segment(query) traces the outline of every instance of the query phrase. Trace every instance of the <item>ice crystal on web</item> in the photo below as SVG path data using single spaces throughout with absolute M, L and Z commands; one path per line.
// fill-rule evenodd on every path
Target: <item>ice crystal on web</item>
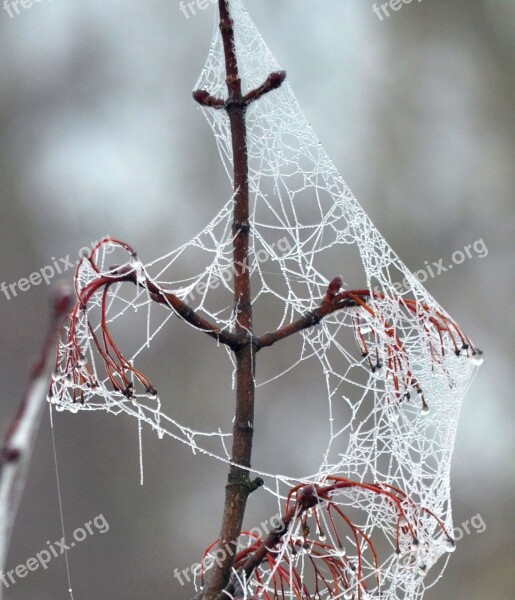
M 318 470 L 300 481 L 287 474 L 267 473 L 255 464 L 252 471 L 277 481 L 270 486 L 289 521 L 264 560 L 246 575 L 244 562 L 267 540 L 243 534 L 234 572 L 234 597 L 384 599 L 419 599 L 428 584 L 427 574 L 441 557 L 454 549 L 449 482 L 451 457 L 462 400 L 483 357 L 479 349 L 403 264 L 366 215 L 335 168 L 300 109 L 287 81 L 249 106 L 246 113 L 252 233 L 249 266 L 250 271 L 256 319 L 271 331 L 314 313 L 312 327 L 304 328 L 296 367 L 309 358 L 318 360 L 326 379 L 327 407 L 327 445 Z M 146 263 L 127 243 L 105 239 L 81 262 L 76 275 L 77 303 L 61 341 L 50 397 L 57 410 L 105 410 L 112 413 L 126 413 L 197 450 L 228 462 L 227 444 L 231 434 L 214 431 L 198 431 L 176 421 L 172 412 L 162 410 L 157 382 L 151 381 L 137 368 L 139 356 L 174 314 L 184 317 L 191 308 L 199 318 L 188 323 L 206 332 L 206 322 L 214 324 L 211 335 L 218 338 L 233 329 L 236 317 L 233 303 L 232 204 L 231 197 L 197 237 L 160 258 Z M 239 0 L 230 3 L 235 29 L 235 42 L 244 93 L 258 88 L 272 75 L 282 79 L 280 68 Z M 205 99 L 227 97 L 223 45 L 217 32 L 196 88 L 228 174 L 232 174 L 232 145 L 228 114 Z M 141 345 L 127 357 L 117 345 L 114 330 L 123 319 L 143 320 Z M 352 418 L 339 423 L 334 405 L 346 402 Z M 345 281 L 334 275 L 343 270 Z M 395 284 L 405 279 L 407 288 Z

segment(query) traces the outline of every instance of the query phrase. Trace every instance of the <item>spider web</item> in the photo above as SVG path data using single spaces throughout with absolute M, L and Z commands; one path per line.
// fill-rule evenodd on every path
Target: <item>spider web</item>
M 247 113 L 251 230 L 250 269 L 256 328 L 262 323 L 269 331 L 294 321 L 318 307 L 334 275 L 344 270 L 345 287 L 356 281 L 373 292 L 365 305 L 333 312 L 315 327 L 302 331 L 295 368 L 308 359 L 319 360 L 327 383 L 328 428 L 327 445 L 318 469 L 302 478 L 267 472 L 256 465 L 252 472 L 271 478 L 274 484 L 265 486 L 282 504 L 288 489 L 300 483 L 322 483 L 333 475 L 361 482 L 379 482 L 403 491 L 404 518 L 417 523 L 416 544 L 399 520 L 393 505 L 362 489 L 341 489 L 331 500 L 349 512 L 367 536 L 381 535 L 386 551 L 379 564 L 355 548 L 364 543 L 349 539 L 345 561 L 348 566 L 360 560 L 367 575 L 380 573 L 381 584 L 371 592 L 360 588 L 360 581 L 350 579 L 346 588 L 338 594 L 321 591 L 312 598 L 348 598 L 419 599 L 429 585 L 427 573 L 440 557 L 454 548 L 444 531 L 452 532 L 449 477 L 451 457 L 462 399 L 482 358 L 478 350 L 398 258 L 364 212 L 330 160 L 299 107 L 288 82 L 251 105 Z M 145 285 L 132 286 L 119 278 L 105 295 L 94 293 L 77 313 L 61 342 L 50 398 L 57 410 L 104 410 L 115 414 L 126 413 L 151 426 L 160 437 L 169 436 L 200 452 L 229 463 L 230 432 L 195 430 L 162 411 L 160 399 L 152 385 L 133 378 L 130 392 L 114 388 L 105 374 L 94 337 L 102 338 L 101 313 L 106 313 L 105 324 L 114 330 L 119 322 L 140 322 L 143 343 L 130 356 L 129 365 L 136 365 L 140 355 L 175 313 L 158 306 Z M 155 261 L 143 263 L 130 246 L 109 239 L 96 248 L 89 260 L 82 259 L 75 284 L 79 293 L 101 277 L 115 278 L 124 269 L 131 269 L 141 284 L 149 277 L 159 289 L 171 292 L 225 331 L 235 326 L 232 283 L 233 271 L 233 235 L 231 231 L 233 197 L 195 238 Z M 231 0 L 236 46 L 244 92 L 260 86 L 279 67 L 239 0 Z M 225 67 L 220 33 L 216 32 L 197 87 L 216 97 L 226 98 Z M 213 131 L 226 172 L 232 177 L 232 156 L 229 120 L 224 110 L 202 109 Z M 290 569 L 304 574 L 310 553 L 291 552 L 299 535 L 299 523 L 289 531 L 281 547 Z M 276 567 L 261 567 L 259 590 L 270 593 Z M 344 422 L 336 408 L 344 403 L 348 410 Z M 89 376 L 76 378 L 87 367 Z M 258 388 L 269 383 L 257 379 Z

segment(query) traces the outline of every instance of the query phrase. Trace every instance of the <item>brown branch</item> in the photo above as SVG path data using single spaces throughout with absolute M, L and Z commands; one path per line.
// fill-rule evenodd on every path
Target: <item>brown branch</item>
M 292 506 L 285 515 L 281 517 L 281 523 L 282 527 L 276 529 L 269 532 L 268 536 L 260 542 L 259 546 L 247 559 L 240 569 L 244 572 L 248 582 L 253 572 L 263 563 L 274 547 L 278 545 L 289 530 L 292 523 L 296 516 L 300 514 L 297 506 Z M 216 600 L 226 600 L 234 596 L 235 588 L 234 577 L 225 588 L 216 598 Z
M 230 14 L 228 0 L 219 0 L 220 26 L 224 51 L 228 97 L 224 107 L 230 120 L 233 162 L 233 178 L 234 200 L 232 232 L 233 236 L 233 263 L 244 267 L 234 272 L 234 309 L 236 313 L 235 333 L 241 344 L 235 349 L 236 371 L 236 400 L 231 465 L 228 477 L 220 537 L 220 547 L 233 543 L 239 539 L 248 496 L 259 485 L 250 481 L 251 456 L 253 439 L 255 390 L 255 346 L 253 342 L 252 305 L 249 262 L 249 239 L 250 235 L 247 133 L 245 115 L 248 104 L 280 86 L 285 77 L 285 73 L 272 73 L 263 85 L 243 97 L 235 46 L 234 25 Z M 234 557 L 227 555 L 220 565 L 215 566 L 204 595 L 204 600 L 214 600 L 229 583 Z M 200 90 L 194 97 L 219 108 L 219 101 Z
M 332 577 L 327 578 L 313 563 L 316 578 L 327 584 L 333 580 L 336 584 L 332 590 L 328 588 L 328 598 L 341 598 L 338 579 L 346 590 L 351 588 L 345 572 L 345 567 L 354 572 L 359 584 L 357 598 L 362 598 L 362 591 L 367 589 L 364 574 L 361 567 L 363 551 L 360 541 L 370 551 L 376 571 L 379 567 L 379 557 L 371 538 L 344 513 L 334 501 L 334 493 L 340 490 L 353 489 L 377 495 L 393 508 L 396 521 L 396 531 L 395 552 L 400 554 L 400 529 L 404 527 L 404 534 L 411 536 L 413 543 L 418 543 L 422 521 L 416 515 L 417 510 L 433 518 L 450 547 L 454 547 L 455 542 L 440 519 L 429 509 L 419 506 L 400 489 L 388 484 L 361 482 L 338 476 L 329 476 L 324 484 L 300 484 L 292 488 L 289 492 L 284 513 L 277 527 L 271 530 L 265 538 L 257 539 L 255 543 L 237 553 L 235 560 L 235 574 L 222 592 L 217 596 L 216 600 L 224 600 L 228 598 L 244 598 L 247 591 L 241 583 L 250 581 L 254 572 L 264 563 L 276 557 L 280 551 L 276 548 L 291 529 L 294 522 L 299 518 L 303 533 L 305 547 L 309 540 L 310 528 L 307 523 L 307 511 L 316 507 L 325 510 L 328 516 L 327 521 L 330 532 L 330 543 L 310 541 L 312 555 L 321 559 L 332 572 Z M 352 532 L 357 553 L 357 569 L 352 567 L 348 558 L 338 558 L 337 550 L 342 550 L 342 541 L 331 512 L 332 510 Z M 319 536 L 322 532 L 321 521 L 317 509 L 313 512 Z M 290 546 L 295 552 L 295 546 L 290 539 Z M 380 585 L 379 575 L 376 574 L 376 583 Z M 408 517 L 410 512 L 415 513 Z
M 174 294 L 165 291 L 161 289 L 149 279 L 146 279 L 146 286 L 150 293 L 152 299 L 157 303 L 171 306 L 182 319 L 221 343 L 234 349 L 239 347 L 240 343 L 237 336 L 230 332 L 221 329 L 196 313 L 192 308 Z
M 245 117 L 246 105 L 243 98 L 234 41 L 234 30 L 228 0 L 219 0 L 220 26 L 224 50 L 228 99 L 225 106 L 230 122 L 232 143 L 234 204 L 233 213 L 233 264 L 243 265 L 241 270 L 236 269 L 234 276 L 234 309 L 236 313 L 236 335 L 249 342 L 235 350 L 236 370 L 236 398 L 231 464 L 228 476 L 220 536 L 220 547 L 233 543 L 240 536 L 247 500 L 252 488 L 249 472 L 251 465 L 253 434 L 255 387 L 254 379 L 255 367 L 255 348 L 250 342 L 252 338 L 252 306 L 248 263 L 249 257 L 249 238 L 250 232 L 247 134 Z M 204 600 L 214 600 L 229 583 L 234 557 L 227 554 L 224 560 L 215 566 L 204 595 Z
M 286 78 L 286 71 L 278 71 L 270 74 L 266 80 L 262 85 L 245 95 L 244 101 L 247 106 L 253 102 L 259 99 L 266 94 L 280 87 Z
M 315 506 L 324 498 L 318 495 L 318 488 L 314 485 L 307 485 L 303 487 L 299 485 L 291 491 L 297 491 L 296 500 L 291 506 L 287 506 L 285 514 L 280 519 L 280 523 L 278 527 L 270 531 L 265 539 L 260 542 L 258 548 L 248 556 L 241 569 L 249 581 L 252 574 L 264 561 L 269 554 L 288 532 L 294 520 L 299 517 L 306 511 Z M 235 590 L 234 579 L 232 579 L 226 587 L 216 598 L 216 600 L 225 600 L 233 595 Z
M 220 109 L 225 107 L 225 101 L 222 99 L 216 98 L 211 95 L 205 90 L 195 90 L 192 95 L 195 101 L 204 107 L 207 107 Z
M 51 320 L 39 359 L 32 369 L 27 387 L 17 412 L 6 433 L 0 455 L 0 570 L 4 569 L 11 533 L 23 488 L 32 451 L 48 392 L 50 378 L 55 362 L 55 350 L 62 325 L 72 306 L 73 292 L 66 286 L 59 286 L 54 293 Z
M 95 281 L 93 286 L 84 289 L 85 295 L 80 297 L 81 302 L 85 305 L 91 296 L 103 286 L 107 286 L 124 281 L 133 283 L 138 286 L 148 290 L 151 298 L 155 302 L 170 307 L 185 321 L 199 330 L 223 344 L 235 349 L 241 345 L 239 338 L 233 333 L 221 329 L 194 311 L 189 305 L 172 293 L 162 289 L 147 276 L 144 281 L 139 281 L 136 272 L 133 268 L 129 266 L 113 270 L 111 276 L 104 276 Z
M 239 538 L 248 497 L 262 482 L 250 482 L 250 475 L 253 434 L 255 391 L 255 361 L 256 347 L 253 333 L 249 259 L 249 241 L 251 230 L 249 215 L 249 196 L 247 134 L 245 115 L 248 105 L 280 86 L 287 75 L 283 71 L 271 73 L 263 84 L 243 96 L 235 47 L 234 26 L 230 13 L 228 0 L 219 0 L 220 27 L 224 52 L 228 97 L 226 101 L 213 97 L 207 90 L 198 90 L 192 95 L 201 106 L 218 109 L 225 108 L 230 121 L 233 163 L 233 179 L 234 201 L 232 230 L 233 234 L 233 263 L 242 266 L 242 270 L 234 270 L 234 308 L 236 312 L 235 333 L 229 336 L 230 345 L 235 353 L 236 367 L 236 400 L 231 465 L 228 477 L 220 537 L 220 547 L 233 543 Z M 214 600 L 229 583 L 234 559 L 231 555 L 226 555 L 225 559 L 215 567 L 203 596 L 205 600 Z M 176 298 L 166 298 L 175 308 Z M 191 318 L 190 312 L 184 312 L 183 318 L 187 320 Z M 162 296 L 161 292 L 154 299 L 158 302 Z
M 248 107 L 252 103 L 258 100 L 266 94 L 280 87 L 286 78 L 286 71 L 278 71 L 270 74 L 263 84 L 248 93 L 241 99 L 241 103 L 244 107 Z M 203 107 L 219 109 L 228 108 L 235 98 L 224 101 L 223 99 L 214 97 L 206 90 L 200 89 L 193 92 L 193 97 L 195 101 Z
M 360 301 L 364 302 L 370 295 L 369 289 L 359 289 L 361 290 L 346 291 L 336 294 L 331 294 L 330 289 L 322 301 L 319 307 L 303 316 L 296 321 L 284 326 L 273 332 L 266 333 L 256 339 L 255 344 L 258 349 L 265 347 L 271 346 L 277 342 L 319 323 L 325 317 L 341 309 L 356 307 L 361 306 Z

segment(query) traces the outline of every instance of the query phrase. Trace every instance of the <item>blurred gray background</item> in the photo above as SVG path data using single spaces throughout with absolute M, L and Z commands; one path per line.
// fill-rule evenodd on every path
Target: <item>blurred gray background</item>
M 472 526 L 460 542 L 441 583 L 427 592 L 426 600 L 509 600 L 515 596 L 513 416 L 514 300 L 513 237 L 514 233 L 515 147 L 515 2 L 511 0 L 426 0 L 409 4 L 380 21 L 368 0 L 247 0 L 246 5 L 278 60 L 286 70 L 300 104 L 334 162 L 377 227 L 410 268 L 416 270 L 451 254 L 480 239 L 487 250 L 425 284 L 485 352 L 487 359 L 467 396 L 458 432 L 452 476 L 455 525 L 479 515 L 487 528 L 481 533 Z M 145 260 L 154 259 L 193 236 L 228 198 L 229 188 L 209 128 L 190 96 L 209 47 L 214 21 L 214 5 L 186 19 L 177 1 L 43 0 L 11 17 L 0 9 L 0 132 L 1 282 L 11 283 L 68 254 L 75 260 L 78 249 L 108 234 L 130 242 Z M 56 414 L 55 430 L 65 523 L 69 533 L 102 512 L 110 531 L 88 537 L 68 554 L 75 599 L 161 598 L 186 599 L 193 595 L 173 578 L 173 569 L 196 563 L 204 546 L 218 535 L 226 468 L 143 430 L 145 485 L 140 487 L 136 421 L 102 414 Z M 213 344 L 175 322 L 154 343 L 140 364 L 185 421 L 189 414 L 230 422 L 232 403 L 226 356 L 213 357 Z M 0 416 L 4 428 L 18 404 L 30 365 L 41 342 L 47 319 L 48 287 L 40 285 L 9 299 L 0 293 L 2 398 Z M 8 559 L 11 569 L 62 536 L 48 412 L 43 420 Z M 271 425 L 279 416 L 258 404 L 256 456 L 270 461 L 282 451 L 281 470 L 302 467 L 307 445 L 294 432 L 307 429 L 297 409 L 283 427 L 288 433 L 285 441 Z M 59 558 L 7 589 L 6 600 L 69 598 L 64 560 Z M 252 498 L 248 527 L 268 517 L 274 506 L 258 493 Z M 316 375 L 305 371 L 298 382 L 301 390 Z M 295 407 L 295 396 L 284 393 L 287 411 Z

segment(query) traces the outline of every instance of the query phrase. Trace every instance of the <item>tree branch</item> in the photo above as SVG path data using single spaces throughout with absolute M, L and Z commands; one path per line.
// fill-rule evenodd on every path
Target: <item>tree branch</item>
M 258 485 L 250 481 L 251 458 L 254 428 L 255 377 L 255 357 L 256 349 L 253 343 L 252 304 L 249 261 L 249 240 L 251 233 L 249 214 L 249 192 L 246 111 L 249 104 L 281 85 L 285 77 L 285 72 L 272 73 L 261 86 L 243 96 L 235 45 L 234 26 L 230 13 L 228 0 L 219 0 L 220 28 L 224 52 L 228 97 L 224 105 L 230 122 L 232 147 L 234 204 L 232 229 L 233 235 L 233 264 L 242 266 L 241 270 L 234 270 L 234 305 L 236 313 L 235 333 L 241 345 L 234 348 L 236 364 L 236 398 L 231 465 L 228 477 L 220 537 L 220 547 L 237 542 L 240 535 L 248 497 Z M 235 557 L 225 552 L 225 558 L 214 567 L 204 595 L 204 600 L 215 600 L 229 582 Z M 193 94 L 195 99 L 205 105 L 220 109 L 221 101 L 201 90 Z
M 155 302 L 170 307 L 185 321 L 199 330 L 221 343 L 234 349 L 239 347 L 241 344 L 237 336 L 230 332 L 221 329 L 196 313 L 189 305 L 172 293 L 162 289 L 149 278 L 147 276 L 143 281 L 138 280 L 138 276 L 134 268 L 129 266 L 113 270 L 113 275 L 101 277 L 81 291 L 79 299 L 83 305 L 86 305 L 92 295 L 102 287 L 107 286 L 124 281 L 133 283 L 138 286 L 148 290 L 151 298 Z
M 273 345 L 277 342 L 317 324 L 325 317 L 339 310 L 354 307 L 363 306 L 364 302 L 371 294 L 369 290 L 365 289 L 346 291 L 339 293 L 335 293 L 330 291 L 331 283 L 328 290 L 319 307 L 293 322 L 273 332 L 266 333 L 256 339 L 255 344 L 258 350 L 264 347 L 268 347 Z
M 30 458 L 48 393 L 50 377 L 55 363 L 55 350 L 62 325 L 72 306 L 73 292 L 66 286 L 59 286 L 54 294 L 51 319 L 46 337 L 39 359 L 32 369 L 27 388 L 17 412 L 6 433 L 0 456 L 0 571 L 4 568 L 12 530 L 26 478 Z M 3 590 L 0 585 L 0 597 Z
M 236 401 L 231 462 L 227 483 L 220 537 L 220 547 L 234 543 L 240 535 L 248 496 L 251 492 L 250 477 L 251 458 L 253 437 L 255 386 L 254 380 L 255 368 L 255 348 L 250 342 L 252 338 L 252 306 L 249 265 L 249 240 L 250 234 L 247 134 L 245 117 L 246 107 L 242 92 L 235 47 L 233 22 L 230 14 L 228 0 L 219 0 L 220 26 L 224 50 L 228 96 L 225 106 L 230 122 L 232 143 L 234 204 L 233 213 L 233 263 L 242 266 L 241 270 L 236 269 L 234 275 L 234 305 L 236 313 L 236 336 L 249 342 L 235 350 L 236 370 Z M 234 557 L 226 553 L 225 558 L 214 567 L 204 595 L 204 600 L 214 600 L 229 583 Z

